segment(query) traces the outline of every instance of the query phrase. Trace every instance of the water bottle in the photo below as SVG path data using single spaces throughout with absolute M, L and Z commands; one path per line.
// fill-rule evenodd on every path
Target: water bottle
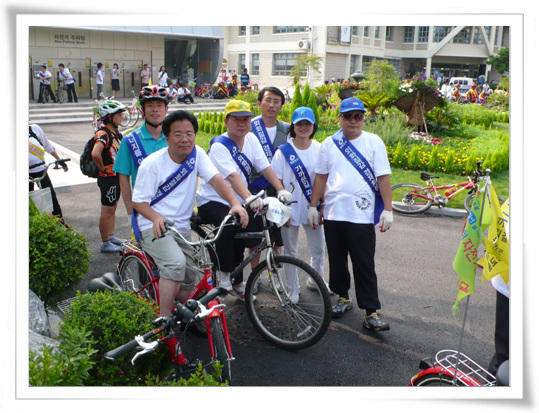
M 450 188 L 445 192 L 445 196 L 448 197 L 452 195 L 454 193 L 458 191 L 457 186 L 452 186 L 454 187 Z

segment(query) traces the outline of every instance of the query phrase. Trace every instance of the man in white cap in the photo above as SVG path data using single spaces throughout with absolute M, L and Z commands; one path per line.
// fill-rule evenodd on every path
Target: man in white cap
M 355 290 L 358 306 L 366 311 L 363 327 L 375 331 L 389 330 L 389 325 L 381 320 L 376 311 L 382 307 L 379 300 L 374 256 L 376 243 L 375 226 L 380 223 L 381 232 L 387 231 L 393 223 L 390 176 L 391 171 L 385 146 L 380 137 L 371 133 L 363 131 L 365 109 L 363 103 L 360 99 L 353 97 L 342 101 L 339 118 L 341 129 L 334 135 L 324 141 L 320 150 L 308 216 L 309 224 L 314 227 L 322 222 L 316 207 L 320 199 L 324 194 L 325 206 L 323 214 L 324 229 L 330 269 L 329 288 L 340 296 L 331 313 L 334 318 L 342 317 L 346 311 L 352 309 L 352 302 L 349 296 L 351 280 L 348 264 L 348 255 L 352 261 Z

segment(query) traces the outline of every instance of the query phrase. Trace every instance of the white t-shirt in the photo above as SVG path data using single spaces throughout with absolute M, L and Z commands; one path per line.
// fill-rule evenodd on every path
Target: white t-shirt
M 324 219 L 357 223 L 374 223 L 374 193 L 368 184 L 342 153 L 330 136 L 322 143 L 315 172 L 319 174 L 328 174 L 325 197 Z M 368 162 L 376 177 L 391 174 L 386 148 L 381 138 L 364 130 L 359 137 L 349 142 L 357 149 Z
M 162 216 L 175 220 L 175 228 L 182 233 L 189 231 L 190 227 L 189 221 L 194 207 L 197 184 L 197 177 L 209 181 L 218 172 L 202 148 L 195 146 L 197 151 L 195 168 L 181 184 L 165 197 L 151 207 Z M 150 202 L 155 195 L 159 186 L 172 174 L 177 171 L 179 165 L 171 159 L 167 148 L 163 148 L 147 156 L 141 164 L 139 168 L 132 198 L 133 202 Z M 137 220 L 140 231 L 153 227 L 152 222 L 145 218 L 141 214 L 137 214 Z
M 44 73 L 40 71 L 39 70 L 38 75 L 41 77 L 40 82 L 44 85 L 50 85 L 50 78 L 45 78 L 52 76 L 50 72 L 47 69 Z
M 96 73 L 96 84 L 101 85 L 99 84 L 104 84 L 104 70 L 102 69 L 98 69 Z
M 272 144 L 274 144 L 273 143 L 275 139 L 277 130 L 277 126 L 273 126 L 275 127 L 269 127 L 271 128 L 266 127 L 266 130 L 269 138 Z
M 209 157 L 219 172 L 226 180 L 229 175 L 235 172 L 239 174 L 246 186 L 249 185 L 244 175 L 232 156 L 229 150 L 221 143 L 214 143 L 209 152 Z M 252 168 L 259 172 L 267 168 L 270 164 L 258 139 L 254 134 L 248 133 L 244 139 L 244 144 L 241 153 L 250 160 L 252 164 Z M 213 188 L 207 182 L 201 182 L 196 198 L 198 205 L 203 205 L 211 201 L 215 201 L 230 206 L 228 202 L 221 198 Z M 236 192 L 235 194 L 240 203 L 245 202 Z M 228 136 L 226 132 L 223 136 Z
M 285 156 L 281 150 L 277 150 L 272 160 L 271 166 L 278 178 L 282 180 L 287 191 L 291 191 L 291 182 L 294 186 L 294 190 L 292 193 L 292 200 L 297 202 L 291 204 L 291 217 L 290 224 L 297 227 L 301 224 L 308 224 L 307 216 L 309 204 L 296 177 Z M 305 150 L 300 150 L 295 147 L 293 138 L 287 142 L 291 143 L 302 162 L 309 175 L 311 182 L 311 187 L 314 182 L 315 172 L 314 172 L 321 146 L 319 142 L 312 140 L 310 147 Z
M 159 72 L 158 76 L 159 80 L 158 82 L 159 86 L 166 87 L 167 87 L 167 83 L 168 75 L 166 72 Z
M 59 71 L 60 75 L 60 79 L 64 81 L 66 85 L 68 84 L 72 84 L 74 83 L 74 79 L 71 75 L 69 69 L 64 67 L 64 69 L 63 71 Z
M 37 152 L 41 149 L 45 152 L 50 153 L 54 152 L 55 149 L 48 139 L 46 135 L 41 128 L 37 125 L 34 124 L 30 126 L 35 134 L 39 139 L 29 136 L 29 144 L 34 146 L 37 147 Z M 35 155 L 31 152 L 29 152 L 29 167 L 43 162 L 45 160 Z M 33 168 L 29 170 L 32 172 L 40 172 L 44 170 L 46 166 L 45 164 Z M 31 148 L 36 149 L 34 148 L 31 145 Z

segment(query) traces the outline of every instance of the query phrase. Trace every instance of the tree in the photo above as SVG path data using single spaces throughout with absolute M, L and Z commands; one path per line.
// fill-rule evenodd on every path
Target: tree
M 368 65 L 365 73 L 366 77 L 364 81 L 361 82 L 362 88 L 373 90 L 379 93 L 384 92 L 388 93 L 393 88 L 400 83 L 397 70 L 385 60 L 375 60 Z
M 495 70 L 499 73 L 502 74 L 509 71 L 509 48 L 505 47 L 504 49 L 501 49 L 497 55 L 490 55 L 486 63 L 492 65 Z
M 292 67 L 289 77 L 291 78 L 293 86 L 295 85 L 308 76 L 310 71 L 314 74 L 314 78 L 318 78 L 320 75 L 320 67 L 323 61 L 322 57 L 315 55 L 303 54 L 298 57 L 296 61 L 296 65 Z

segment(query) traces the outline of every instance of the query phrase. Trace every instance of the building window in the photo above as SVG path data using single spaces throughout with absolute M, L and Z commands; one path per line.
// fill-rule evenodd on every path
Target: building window
M 449 34 L 451 30 L 451 26 L 435 26 L 434 29 L 433 38 L 433 42 L 440 42 Z
M 485 29 L 486 39 L 484 39 L 481 33 L 480 27 L 475 27 L 474 32 L 474 44 L 485 44 L 485 42 L 489 40 L 490 36 L 490 32 L 491 26 L 485 26 L 484 29 Z
M 369 37 L 369 26 L 364 26 L 364 37 Z
M 356 69 L 356 65 L 357 57 L 359 56 L 355 55 L 351 55 L 350 58 L 350 74 L 351 74 L 355 73 Z
M 379 39 L 380 37 L 380 26 L 375 26 L 375 33 L 374 35 L 375 39 Z
M 260 26 L 251 26 L 251 35 L 259 35 L 260 33 Z
M 357 36 L 358 34 L 358 26 L 352 26 L 352 35 Z
M 463 29 L 454 37 L 453 42 L 453 43 L 462 44 L 470 44 L 471 32 L 471 28 L 468 26 Z
M 239 54 L 238 57 L 238 69 L 240 73 L 244 71 L 243 70 L 245 67 L 245 54 Z
M 406 43 L 412 43 L 414 42 L 415 28 L 414 26 L 405 26 L 404 31 L 404 35 L 403 42 Z
M 246 26 L 239 26 L 239 36 L 245 36 L 246 34 Z
M 253 75 L 258 75 L 260 74 L 259 70 L 260 65 L 259 60 L 259 54 L 257 53 L 255 54 L 251 54 L 251 66 L 250 73 Z
M 274 26 L 274 28 L 273 32 L 276 33 L 288 33 L 307 32 L 308 30 L 308 26 Z
M 429 27 L 427 26 L 420 26 L 418 32 L 418 43 L 424 43 L 428 42 L 429 32 Z
M 295 53 L 277 53 L 273 55 L 273 70 L 272 75 L 277 76 L 286 76 L 290 75 L 291 70 L 293 66 L 295 66 L 299 54 Z
M 388 41 L 393 41 L 394 31 L 394 27 L 392 26 L 388 26 L 386 27 L 386 31 L 385 40 Z

